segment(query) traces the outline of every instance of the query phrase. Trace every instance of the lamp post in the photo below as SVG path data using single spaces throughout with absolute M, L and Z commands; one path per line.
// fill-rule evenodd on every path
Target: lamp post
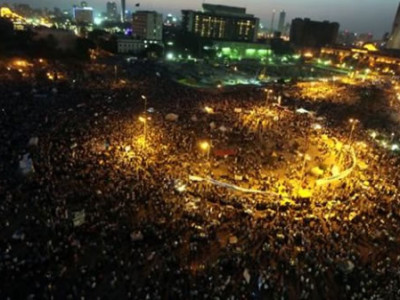
M 144 112 L 146 115 L 147 109 L 147 97 L 145 95 L 141 95 L 141 97 L 144 101 Z
M 306 161 L 309 160 L 307 161 L 311 160 L 311 158 L 306 152 L 305 154 L 301 154 L 302 157 L 303 155 L 303 161 L 301 173 L 301 182 L 300 180 L 301 184 L 299 185 L 302 185 L 304 178 L 305 171 Z
M 359 121 L 356 119 L 349 119 L 350 124 L 352 125 L 351 128 L 350 134 L 349 137 L 349 145 L 353 144 L 352 143 L 352 140 L 353 134 L 355 127 Z
M 266 105 L 268 105 L 269 101 L 270 92 L 271 93 L 274 91 L 271 89 L 266 89 L 264 90 L 266 93 Z
M 200 143 L 200 148 L 204 151 L 206 152 L 207 161 L 209 161 L 210 154 L 210 150 L 211 146 L 209 142 L 205 141 L 204 141 Z
M 359 121 L 356 119 L 349 118 L 349 123 L 351 124 L 351 128 L 350 133 L 348 139 L 348 143 L 351 148 L 352 144 L 353 133 L 357 124 Z M 338 157 L 338 165 L 340 166 L 342 161 L 342 157 L 344 145 L 342 145 L 342 149 L 341 147 Z
M 144 117 L 141 116 L 137 119 L 139 119 L 139 121 L 143 123 L 144 137 L 144 141 L 143 145 L 145 149 L 146 146 L 147 132 L 147 119 Z
M 144 147 L 146 146 L 147 132 L 147 97 L 145 95 L 141 95 L 141 97 L 144 101 L 144 119 L 143 117 L 139 117 L 139 120 L 144 123 Z
M 211 170 L 210 153 L 211 145 L 212 144 L 207 141 L 203 141 L 202 143 L 201 141 L 199 145 L 202 150 L 206 152 L 207 163 L 208 167 L 207 173 L 209 174 Z

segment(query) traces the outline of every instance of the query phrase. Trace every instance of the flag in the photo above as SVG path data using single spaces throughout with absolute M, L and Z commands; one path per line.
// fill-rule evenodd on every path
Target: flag
M 136 3 L 135 6 L 135 7 L 139 7 L 140 5 L 140 3 Z
M 232 156 L 236 155 L 237 152 L 236 149 L 214 149 L 213 152 L 215 156 L 223 157 L 224 156 Z

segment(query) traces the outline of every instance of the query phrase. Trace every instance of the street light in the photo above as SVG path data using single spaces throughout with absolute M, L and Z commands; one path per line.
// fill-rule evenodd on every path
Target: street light
M 144 101 L 144 117 L 139 117 L 139 121 L 141 121 L 144 125 L 144 147 L 146 146 L 147 132 L 147 115 L 146 117 L 147 111 L 147 97 L 145 95 L 141 95 L 141 97 Z
M 207 160 L 209 160 L 210 152 L 210 150 L 211 146 L 209 142 L 205 141 L 204 141 L 199 144 L 201 149 L 204 151 L 206 151 L 207 156 Z
M 311 159 L 311 157 L 306 153 L 304 154 L 300 154 L 301 157 L 303 157 L 303 161 L 301 173 L 301 181 L 300 185 L 302 185 L 304 178 L 306 162 L 307 160 L 310 161 Z
M 210 174 L 211 172 L 210 152 L 210 151 L 212 144 L 206 141 L 203 141 L 202 143 L 201 141 L 199 145 L 202 150 L 206 152 L 206 155 L 207 163 L 206 163 L 208 167 L 207 168 L 207 173 Z
M 266 105 L 268 105 L 269 101 L 269 96 L 271 92 L 272 94 L 273 90 L 271 89 L 264 89 L 264 90 L 266 93 Z
M 144 113 L 146 113 L 147 109 L 147 97 L 145 95 L 141 95 L 141 97 L 144 101 Z
M 348 143 L 351 148 L 353 142 L 352 139 L 354 130 L 356 126 L 359 122 L 359 120 L 350 118 L 349 121 L 350 125 L 351 123 L 351 128 L 350 133 L 348 139 Z M 343 149 L 344 147 L 342 146 L 339 153 L 338 158 L 338 164 L 340 167 L 342 160 Z
M 147 119 L 145 117 L 141 116 L 139 116 L 138 120 L 143 123 L 144 137 L 143 145 L 144 149 L 146 147 L 147 131 Z
M 359 121 L 356 119 L 354 119 L 350 118 L 349 121 L 352 126 L 351 125 L 351 129 L 349 137 L 349 143 L 351 146 L 352 142 L 352 138 L 355 127 Z

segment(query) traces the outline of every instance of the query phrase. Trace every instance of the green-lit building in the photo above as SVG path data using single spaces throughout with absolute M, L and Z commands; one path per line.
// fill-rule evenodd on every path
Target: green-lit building
M 232 60 L 249 59 L 264 59 L 272 54 L 269 44 L 255 43 L 234 42 L 220 41 L 215 41 L 213 47 L 216 51 L 218 58 L 228 58 Z
M 252 42 L 256 42 L 259 25 L 259 19 L 250 14 L 247 14 L 245 8 L 208 4 L 202 4 L 203 11 L 182 10 L 182 26 L 186 31 L 194 33 L 200 37 L 215 40 L 235 41 Z

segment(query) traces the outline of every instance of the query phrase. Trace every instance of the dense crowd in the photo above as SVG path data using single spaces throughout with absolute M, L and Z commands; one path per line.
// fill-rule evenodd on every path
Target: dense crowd
M 253 88 L 241 88 L 228 93 L 210 93 L 182 87 L 171 81 L 162 66 L 138 62 L 131 66 L 121 67 L 117 76 L 113 67 L 92 67 L 81 73 L 77 70 L 68 74 L 65 83 L 37 83 L 21 78 L 17 80 L 2 79 L 1 85 L 0 202 L 0 298 L 5 299 L 318 299 L 395 299 L 400 298 L 399 203 L 399 157 L 375 145 L 365 132 L 363 121 L 370 107 L 357 111 L 361 123 L 350 142 L 347 115 L 353 111 L 343 103 L 342 111 L 335 100 L 299 99 L 297 87 L 282 87 L 274 89 L 283 95 L 282 106 L 276 106 L 273 98 L 266 104 L 264 91 Z M 350 157 L 342 153 L 333 140 L 353 144 L 360 165 L 346 179 L 318 188 L 310 169 L 314 163 L 331 175 L 332 160 L 343 155 L 343 170 L 351 164 Z M 218 185 L 189 180 L 189 176 L 209 177 L 262 191 L 270 191 L 271 195 L 243 193 Z M 312 197 L 303 199 L 295 197 L 296 184 L 314 191 Z M 21 175 L 20 160 L 28 153 L 32 163 L 29 173 Z M 302 179 L 302 155 L 312 153 L 312 161 L 305 164 L 307 171 Z M 199 146 L 199 141 L 209 141 L 211 148 L 209 157 Z M 297 114 L 296 109 L 303 106 L 317 114 Z M 170 122 L 165 116 L 172 113 L 179 117 Z M 225 149 L 234 149 L 227 155 L 217 155 Z M 312 127 L 316 123 L 321 123 L 323 132 Z M 212 108 L 212 113 L 203 110 L 206 106 Z M 146 96 L 147 112 L 142 95 Z

